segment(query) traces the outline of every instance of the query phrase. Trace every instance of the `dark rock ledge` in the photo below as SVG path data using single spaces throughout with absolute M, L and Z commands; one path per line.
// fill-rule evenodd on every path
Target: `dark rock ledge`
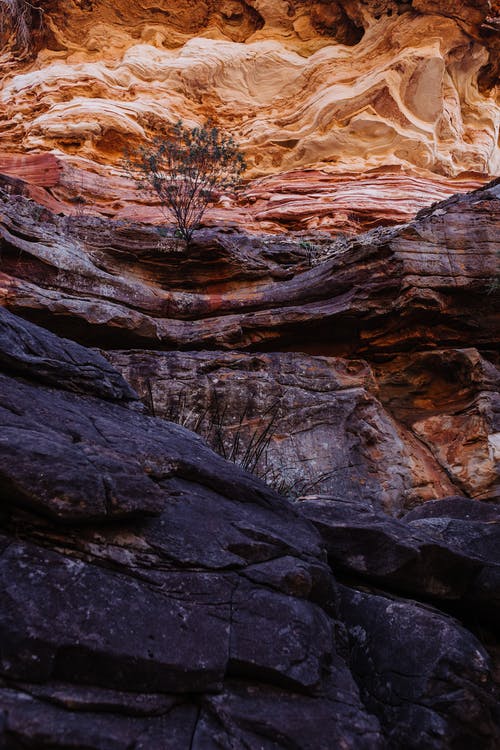
M 492 633 L 499 616 L 498 508 L 460 499 L 434 503 L 398 521 L 366 506 L 313 499 L 292 505 L 253 477 L 215 455 L 198 437 L 178 426 L 147 415 L 125 381 L 98 355 L 0 310 L 0 749 L 5 750 L 311 750 L 401 748 L 497 748 L 500 743 L 500 715 Z

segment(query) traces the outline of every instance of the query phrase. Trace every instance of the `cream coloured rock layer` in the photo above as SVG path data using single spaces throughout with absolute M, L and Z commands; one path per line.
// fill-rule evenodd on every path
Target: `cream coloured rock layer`
M 70 164 L 116 166 L 126 144 L 137 143 L 180 118 L 191 125 L 211 118 L 240 142 L 249 164 L 249 180 L 304 170 L 304 183 L 319 170 L 335 185 L 339 175 L 364 173 L 386 167 L 393 176 L 391 198 L 415 176 L 426 179 L 437 200 L 461 188 L 454 180 L 465 175 L 468 186 L 500 171 L 498 88 L 481 91 L 478 81 L 489 60 L 489 49 L 477 31 L 490 3 L 457 3 L 453 14 L 444 2 L 439 16 L 434 2 L 418 0 L 416 9 L 401 13 L 401 4 L 387 1 L 369 2 L 318 3 L 257 0 L 250 2 L 162 3 L 153 11 L 138 3 L 133 7 L 96 1 L 91 12 L 84 12 L 84 3 L 72 2 L 70 12 L 48 8 L 45 18 L 51 39 L 32 62 L 8 67 L 0 87 L 1 117 L 0 150 L 23 153 L 51 151 Z M 313 179 L 305 205 L 317 204 L 320 216 L 331 210 L 323 195 L 317 195 Z M 120 190 L 115 171 L 109 172 L 107 204 L 113 204 L 113 184 Z M 279 181 L 271 180 L 269 190 L 281 202 Z M 420 206 L 418 185 L 410 206 Z M 436 187 L 449 180 L 447 192 Z

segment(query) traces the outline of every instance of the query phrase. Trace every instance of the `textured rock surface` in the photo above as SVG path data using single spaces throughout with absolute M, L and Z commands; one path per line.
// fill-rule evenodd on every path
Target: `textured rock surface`
M 467 499 L 442 500 L 430 505 L 444 504 L 442 515 L 426 517 L 424 513 L 413 521 L 410 514 L 403 520 L 391 519 L 363 503 L 336 500 L 326 497 L 303 500 L 298 505 L 300 512 L 315 524 L 324 539 L 332 567 L 362 576 L 376 584 L 434 599 L 460 602 L 463 608 L 472 607 L 479 618 L 484 615 L 490 625 L 500 622 L 499 596 L 500 566 L 500 506 L 487 507 L 485 515 L 474 518 L 475 502 Z M 485 581 L 497 582 L 495 586 L 484 586 Z M 489 603 L 485 610 L 482 605 L 487 598 Z
M 393 513 L 423 500 L 453 494 L 456 488 L 434 457 L 409 428 L 396 421 L 378 400 L 378 386 L 371 367 L 364 361 L 286 353 L 257 354 L 210 352 L 109 352 L 105 354 L 132 385 L 155 414 L 180 423 L 204 436 L 215 449 L 252 469 L 283 492 L 294 496 L 320 492 L 340 498 L 361 498 Z M 497 477 L 492 466 L 489 480 Z
M 149 226 L 90 220 L 67 221 L 41 209 L 21 195 L 4 196 L 0 228 L 3 247 L 0 298 L 2 304 L 65 332 L 97 344 L 101 335 L 110 346 L 141 344 L 147 348 L 194 349 L 293 349 L 325 354 L 371 357 L 417 349 L 471 346 L 486 350 L 495 346 L 498 338 L 498 297 L 489 293 L 497 275 L 500 215 L 500 184 L 495 184 L 466 196 L 458 196 L 436 206 L 400 228 L 378 229 L 351 240 L 319 245 L 312 251 L 289 235 L 277 243 L 250 234 L 201 232 L 189 253 L 161 252 L 161 237 Z
M 174 240 L 161 238 L 152 227 L 82 219 L 69 221 L 39 208 L 23 194 L 4 195 L 0 228 L 3 237 L 0 296 L 4 305 L 75 339 L 105 347 L 141 346 L 183 350 L 168 352 L 107 353 L 151 410 L 201 432 L 216 449 L 241 460 L 277 485 L 282 492 L 321 492 L 340 497 L 361 497 L 394 513 L 421 501 L 456 494 L 482 499 L 498 497 L 499 374 L 495 365 L 498 340 L 498 296 L 494 289 L 498 263 L 499 185 L 494 184 L 473 194 L 454 198 L 425 212 L 409 224 L 396 229 L 377 229 L 354 240 L 333 244 L 320 237 L 316 247 L 288 235 L 271 242 L 255 235 L 202 231 L 189 254 L 176 251 L 162 252 L 157 245 Z M 235 348 L 296 350 L 262 354 L 227 351 Z M 251 438 L 263 438 L 254 457 L 245 454 Z
M 351 668 L 361 687 L 361 693 L 366 703 L 380 718 L 385 728 L 388 748 L 410 747 L 422 749 L 474 745 L 493 748 L 497 740 L 499 721 L 498 710 L 492 705 L 489 684 L 489 658 L 468 632 L 451 619 L 428 607 L 412 602 L 340 588 L 340 609 L 348 630 Z M 474 718 L 474 731 L 467 728 L 463 717 Z
M 310 502 L 295 507 L 248 474 L 214 454 L 196 437 L 182 428 L 142 413 L 130 391 L 97 355 L 3 312 L 0 342 L 4 365 L 1 393 L 0 476 L 3 482 L 0 524 L 0 575 L 3 596 L 0 612 L 0 739 L 7 750 L 22 748 L 173 748 L 306 748 L 328 750 L 333 746 L 371 750 L 401 746 L 445 748 L 470 745 L 493 750 L 499 741 L 499 708 L 491 659 L 479 640 L 457 620 L 425 606 L 365 588 L 354 591 L 353 568 L 349 587 L 337 585 L 334 574 L 344 575 L 334 560 L 330 571 L 320 534 L 302 513 L 315 506 L 314 524 L 332 527 L 330 510 L 318 521 L 319 504 Z M 70 443 L 83 455 L 97 452 L 109 477 L 116 450 L 122 471 L 131 470 L 157 488 L 155 507 L 145 506 L 143 484 L 127 484 L 135 499 L 135 518 L 98 515 L 90 505 L 78 504 L 79 513 L 53 513 L 52 501 L 74 491 L 74 477 L 60 474 L 64 466 L 25 438 L 36 426 L 39 436 Z M 440 546 L 494 571 L 497 564 L 489 531 L 497 519 L 488 508 L 478 517 L 461 499 L 443 503 L 447 523 Z M 30 490 L 34 503 L 10 480 L 13 462 L 9 453 L 24 437 L 25 455 L 40 465 Z M 434 502 L 429 517 L 384 522 L 405 546 L 409 536 L 436 535 L 440 512 Z M 449 522 L 453 516 L 465 524 L 475 548 L 457 550 Z M 456 570 L 438 560 L 436 574 L 448 589 L 454 591 Z M 102 371 L 127 393 L 127 400 L 99 387 Z M 88 377 L 68 384 L 68 356 Z M 377 586 L 392 586 L 391 571 L 382 571 Z M 410 573 L 398 581 L 414 595 Z M 18 345 L 13 357 L 12 332 L 18 333 Z M 483 616 L 494 612 L 485 598 Z
M 498 436 L 500 429 L 499 370 L 489 360 L 479 356 L 476 349 L 465 349 L 458 351 L 445 350 L 418 354 L 405 362 L 399 356 L 379 371 L 380 397 L 395 417 L 405 425 L 411 425 L 412 432 L 428 447 L 451 479 L 466 494 L 480 498 L 498 495 Z
M 45 200 L 59 199 L 63 205 L 80 193 L 107 214 L 161 219 L 158 210 L 149 210 L 115 168 L 126 143 L 136 142 L 181 117 L 192 123 L 211 117 L 240 141 L 248 157 L 250 182 L 237 204 L 214 211 L 211 221 L 234 220 L 246 226 L 275 230 L 280 226 L 339 228 L 407 220 L 415 210 L 456 192 L 471 189 L 500 169 L 498 145 L 498 34 L 500 11 L 497 0 L 438 2 L 431 0 L 341 0 L 334 2 L 248 0 L 182 2 L 163 0 L 154 7 L 144 2 L 51 2 L 29 4 L 32 32 L 23 34 L 30 53 L 23 59 L 19 47 L 5 46 L 2 58 L 6 71 L 0 90 L 2 117 L 0 170 L 51 188 Z M 23 158 L 33 152 L 57 155 L 60 172 L 51 186 L 40 159 L 29 167 Z M 2 3 L 2 14 L 11 7 L 27 3 Z M 4 37 L 8 37 L 9 23 L 3 23 Z
M 236 714 L 249 699 L 258 726 L 270 703 L 265 684 L 287 687 L 292 705 L 303 711 L 316 704 L 311 696 L 301 707 L 301 694 L 323 693 L 318 705 L 322 716 L 330 704 L 336 711 L 318 730 L 317 745 L 326 747 L 326 737 L 333 736 L 350 747 L 379 747 L 377 720 L 364 713 L 353 679 L 334 651 L 333 624 L 328 615 L 333 587 L 314 529 L 262 484 L 205 449 L 201 441 L 184 430 L 107 401 L 33 384 L 46 376 L 35 359 L 29 369 L 30 384 L 4 376 L 1 393 L 4 418 L 16 413 L 25 423 L 2 429 L 2 478 L 10 482 L 10 446 L 35 423 L 63 441 L 69 431 L 83 455 L 92 450 L 104 457 L 118 449 L 123 468 L 141 466 L 144 478 L 154 478 L 161 504 L 156 506 L 157 520 L 136 520 L 134 524 L 94 527 L 99 518 L 87 504 L 77 516 L 65 515 L 60 520 L 94 523 L 86 528 L 58 527 L 42 520 L 51 511 L 50 502 L 29 505 L 43 516 L 27 514 L 17 487 L 5 486 L 1 568 L 4 603 L 1 616 L 2 648 L 0 671 L 6 682 L 0 700 L 4 715 L 2 730 L 6 742 L 44 742 L 61 748 L 78 740 L 98 749 L 113 735 L 117 747 L 128 747 L 133 739 L 154 743 L 149 735 L 189 748 L 199 721 L 201 737 L 218 714 L 209 695 L 206 709 L 197 708 L 185 694 L 221 691 L 224 678 L 259 682 L 247 697 L 244 683 L 232 693 L 230 681 L 224 688 Z M 61 464 L 46 455 L 34 491 L 56 481 L 58 496 L 74 489 L 74 477 L 60 478 Z M 28 325 L 22 341 L 36 336 L 41 350 L 45 341 L 48 355 L 66 344 Z M 69 710 L 74 706 L 108 712 L 90 727 L 92 714 L 82 722 Z M 139 719 L 119 717 L 137 702 L 118 691 L 139 691 Z M 144 487 L 128 482 L 128 489 L 137 493 L 136 512 L 144 511 Z M 258 569 L 267 563 L 273 586 L 258 583 Z M 84 364 L 93 354 L 73 348 L 74 361 Z M 190 446 L 190 467 L 178 458 L 183 443 Z M 10 533 L 23 518 L 23 541 L 14 541 Z M 224 730 L 238 743 L 237 725 Z M 286 722 L 286 700 L 282 701 L 285 717 L 275 716 L 272 723 Z M 66 387 L 63 355 L 59 383 Z M 335 668 L 332 686 L 326 689 L 327 675 Z M 37 409 L 44 409 L 43 422 L 37 422 Z M 9 336 L 0 338 L 10 348 Z M 284 725 L 282 731 L 299 732 Z
M 499 0 L 179 0 L 116 0 L 0 0 L 0 747 L 6 750 L 328 750 L 497 749 L 500 745 L 500 597 L 499 520 L 498 279 L 500 185 L 490 177 L 499 171 Z M 188 251 L 165 224 L 159 204 L 125 177 L 122 153 L 182 117 L 191 125 L 211 118 L 240 142 L 250 166 L 237 196 L 220 195 Z M 219 452 L 258 472 L 283 493 L 308 496 L 295 504 L 209 447 L 185 427 L 197 429 Z

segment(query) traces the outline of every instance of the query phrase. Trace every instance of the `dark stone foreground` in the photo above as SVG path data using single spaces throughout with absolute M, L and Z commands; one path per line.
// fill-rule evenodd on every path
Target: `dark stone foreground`
M 27 323 L 0 308 L 0 748 L 6 750 L 345 750 L 469 748 L 495 750 L 500 744 L 496 629 L 499 621 L 500 573 L 500 514 L 497 507 L 461 498 L 433 502 L 397 521 L 369 505 L 317 497 L 292 505 L 247 473 L 213 453 L 200 438 L 181 427 L 148 415 L 124 379 L 98 354 Z

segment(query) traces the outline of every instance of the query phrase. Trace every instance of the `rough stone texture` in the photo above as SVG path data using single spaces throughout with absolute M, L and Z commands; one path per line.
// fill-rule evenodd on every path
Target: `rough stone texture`
M 500 373 L 493 363 L 480 355 L 476 349 L 465 349 L 454 351 L 447 350 L 420 353 L 410 358 L 397 357 L 377 371 L 381 399 L 398 421 L 411 428 L 413 434 L 430 449 L 438 462 L 461 491 L 471 496 L 485 499 L 499 495 L 498 475 L 500 418 Z M 495 304 L 490 295 L 491 305 Z
M 341 498 L 363 499 L 394 513 L 422 501 L 457 493 L 481 499 L 498 498 L 499 371 L 491 361 L 482 357 L 476 349 L 442 349 L 434 351 L 406 353 L 371 366 L 364 360 L 311 356 L 294 353 L 154 352 L 141 351 L 107 352 L 106 356 L 119 369 L 154 413 L 201 433 L 216 450 L 250 467 L 284 493 L 298 496 L 315 492 Z
M 319 492 L 341 498 L 362 499 L 393 512 L 423 500 L 451 494 L 457 490 L 432 455 L 406 427 L 398 423 L 377 399 L 378 386 L 370 366 L 364 361 L 286 353 L 254 354 L 214 352 L 187 352 L 107 351 L 106 355 L 138 392 L 143 400 L 156 415 L 178 422 L 202 435 L 217 451 L 250 468 L 285 494 L 295 496 Z
M 404 227 L 374 230 L 351 240 L 320 248 L 320 262 L 309 269 L 308 251 L 289 235 L 281 245 L 249 235 L 202 232 L 189 253 L 161 253 L 158 249 L 159 235 L 150 227 L 92 220 L 70 223 L 48 212 L 41 212 L 25 197 L 3 195 L 0 229 L 2 244 L 1 303 L 14 311 L 30 314 L 61 332 L 94 343 L 99 339 L 115 348 L 137 344 L 147 348 L 191 349 L 295 349 L 317 353 L 371 357 L 428 348 L 469 348 L 472 342 L 480 349 L 494 348 L 498 339 L 498 295 L 490 293 L 497 274 L 500 218 L 500 186 L 498 182 L 469 195 L 455 197 L 422 214 Z
M 3 606 L 0 614 L 0 674 L 6 686 L 0 690 L 1 726 L 6 747 L 31 743 L 41 747 L 129 747 L 132 740 L 154 747 L 167 732 L 178 731 L 178 748 L 189 748 L 200 713 L 191 694 L 220 693 L 227 678 L 242 680 L 243 695 L 235 693 L 235 714 L 246 690 L 254 683 L 288 689 L 291 702 L 300 710 L 313 710 L 318 695 L 318 711 L 335 704 L 335 736 L 354 748 L 354 735 L 361 738 L 361 746 L 380 747 L 377 721 L 363 710 L 356 687 L 336 650 L 332 615 L 335 585 L 325 564 L 317 532 L 292 507 L 257 480 L 208 450 L 202 441 L 182 428 L 138 413 L 137 410 L 92 396 L 45 385 L 45 360 L 52 354 L 52 385 L 66 387 L 66 347 L 54 336 L 28 324 L 21 340 L 26 341 L 29 333 L 38 342 L 38 357 L 25 364 L 30 382 L 2 375 L 2 405 L 5 419 L 18 419 L 1 430 L 2 536 L 0 537 L 0 574 Z M 137 480 L 125 482 L 128 498 L 118 498 L 117 515 L 124 517 L 130 508 L 119 505 L 132 497 L 136 519 L 128 524 L 95 525 L 117 514 L 93 506 L 88 469 L 79 471 L 80 482 L 67 468 L 79 469 L 68 446 L 55 458 L 52 446 L 45 454 L 39 447 L 47 436 L 73 445 L 86 456 L 92 450 L 104 465 L 100 468 L 105 479 L 114 476 L 115 459 L 123 472 L 137 475 Z M 256 727 L 270 704 L 262 687 L 263 698 L 254 707 Z M 72 355 L 84 364 L 94 357 L 76 345 Z M 22 471 L 9 454 L 23 444 Z M 155 487 L 155 502 L 152 507 L 144 489 L 146 481 Z M 233 743 L 239 741 L 237 721 L 228 735 Z M 32 444 L 26 436 L 37 426 L 38 438 Z M 12 345 L 10 336 L 0 337 L 8 351 Z M 126 691 L 144 694 L 135 702 Z M 267 568 L 271 585 L 261 579 Z M 62 369 L 56 372 L 58 350 Z M 101 714 L 92 725 L 93 710 Z M 92 379 L 85 385 L 94 394 Z M 309 696 L 301 709 L 301 695 Z M 73 499 L 78 487 L 82 498 Z M 207 709 L 210 716 L 220 709 Z
M 2 343 L 0 354 L 0 366 L 3 370 L 26 376 L 28 380 L 34 369 L 36 373 L 36 379 L 50 384 L 54 383 L 67 390 L 79 393 L 88 393 L 103 398 L 115 401 L 137 401 L 137 396 L 124 379 L 118 375 L 116 370 L 110 366 L 107 360 L 96 352 L 90 351 L 72 341 L 47 336 L 45 330 L 21 320 L 4 308 L 0 308 L 0 336 Z
M 4 305 L 75 339 L 109 348 L 140 346 L 178 349 L 182 352 L 137 352 L 108 355 L 150 408 L 193 429 L 206 410 L 213 412 L 215 397 L 225 421 L 222 438 L 210 426 L 210 414 L 198 426 L 214 447 L 229 456 L 241 436 L 236 452 L 242 460 L 252 435 L 261 436 L 271 420 L 269 447 L 247 463 L 285 492 L 302 494 L 313 491 L 342 496 L 361 496 L 395 512 L 422 501 L 457 494 L 482 499 L 498 497 L 499 379 L 495 351 L 498 345 L 498 293 L 495 289 L 499 247 L 499 184 L 493 183 L 486 189 L 445 202 L 398 229 L 378 229 L 354 240 L 311 248 L 288 235 L 271 242 L 255 235 L 201 232 L 189 253 L 158 251 L 159 235 L 152 227 L 86 219 L 68 221 L 49 212 L 37 213 L 36 204 L 20 194 L 3 195 L 0 297 Z M 253 353 L 231 352 L 235 348 L 251 350 L 294 348 L 294 352 Z
M 500 169 L 498 143 L 499 5 L 497 0 L 333 0 L 220 0 L 139 2 L 6 0 L 0 4 L 0 743 L 3 750 L 269 750 L 496 749 L 500 744 L 499 556 L 497 507 L 476 502 L 498 498 L 498 253 L 500 186 L 487 181 Z M 249 164 L 245 185 L 235 196 L 220 195 L 187 251 L 165 224 L 159 205 L 124 176 L 120 161 L 124 145 L 133 146 L 181 117 L 191 125 L 211 117 L 241 144 Z M 216 401 L 215 448 L 266 475 L 293 468 L 279 488 L 328 493 L 294 506 L 260 481 L 212 452 L 198 436 L 159 418 L 173 416 L 190 428 Z M 253 434 L 258 453 L 253 465 L 242 446 Z M 118 351 L 106 353 L 121 373 L 84 344 Z M 414 505 L 430 499 L 429 506 L 395 519 Z M 71 342 L 33 326 L 39 322 Z M 482 186 L 476 193 L 448 198 Z
M 150 207 L 124 178 L 117 163 L 126 145 L 137 143 L 181 118 L 195 124 L 210 117 L 242 144 L 249 166 L 247 187 L 235 202 L 225 195 L 207 220 L 216 223 L 235 221 L 241 226 L 274 230 L 285 227 L 332 230 L 407 220 L 420 208 L 455 193 L 472 189 L 499 170 L 497 93 L 500 9 L 497 0 L 437 2 L 433 0 L 339 0 L 334 2 L 267 0 L 164 0 L 155 6 L 142 0 L 132 5 L 125 0 L 65 3 L 60 0 L 21 5 L 31 18 L 22 35 L 10 35 L 9 11 L 17 2 L 2 3 L 2 43 L 2 62 L 6 73 L 1 84 L 2 117 L 0 171 L 44 185 L 44 203 L 56 201 L 71 213 L 71 201 L 79 195 L 108 215 L 163 220 L 157 206 Z
M 116 389 L 96 394 L 102 371 L 117 388 L 123 381 L 94 352 L 58 339 L 52 334 L 4 313 L 0 348 L 10 370 L 2 376 L 2 412 L 10 427 L 0 428 L 2 503 L 0 519 L 0 644 L 0 744 L 7 750 L 22 748 L 112 750 L 244 748 L 329 750 L 333 745 L 356 750 L 408 747 L 496 747 L 500 735 L 493 666 L 479 640 L 455 619 L 416 603 L 365 590 L 362 594 L 338 584 L 328 566 L 319 528 L 331 527 L 331 505 L 313 525 L 303 514 L 312 501 L 293 506 L 250 475 L 211 452 L 200 439 L 183 428 L 141 413 L 134 400 L 116 400 Z M 455 559 L 478 561 L 482 570 L 494 570 L 491 516 L 474 515 L 463 499 L 445 501 L 447 528 L 436 512 L 404 522 L 377 515 L 400 551 L 412 539 L 443 533 L 439 548 L 449 547 Z M 59 460 L 37 448 L 45 439 L 98 455 L 103 476 L 112 478 L 116 459 L 122 472 L 135 473 L 138 481 L 127 485 L 135 516 L 128 519 L 129 506 L 117 506 L 118 515 L 89 502 L 72 502 L 77 482 L 66 470 L 64 450 Z M 18 489 L 27 469 L 12 482 L 12 449 L 37 464 L 28 489 Z M 456 586 L 455 570 L 438 556 L 435 574 L 449 592 Z M 68 390 L 68 357 L 87 368 L 85 377 Z M 415 594 L 411 571 L 399 578 L 401 593 Z M 457 553 L 451 517 L 465 525 Z M 12 367 L 12 330 L 20 334 L 16 357 L 22 368 Z M 147 480 L 156 486 L 155 505 L 148 504 L 144 487 Z M 485 597 L 481 603 L 485 623 L 493 609 Z M 391 573 L 378 577 L 378 585 L 391 585 Z M 332 570 L 342 577 L 344 572 L 334 561 Z M 30 342 L 36 342 L 34 356 L 28 357 Z M 38 440 L 30 443 L 29 434 L 36 429 Z
M 487 513 L 473 510 L 477 502 L 464 499 L 436 501 L 433 505 L 444 503 L 442 514 L 426 516 L 424 511 L 413 520 L 411 513 L 403 520 L 395 520 L 361 502 L 355 503 L 325 497 L 301 501 L 298 506 L 301 513 L 315 524 L 322 535 L 332 567 L 362 576 L 378 585 L 438 600 L 461 602 L 462 607 L 472 607 L 477 617 L 485 616 L 494 623 L 500 621 L 500 505 L 487 507 Z M 489 603 L 486 609 L 482 606 L 487 598 Z
M 420 604 L 342 587 L 340 591 L 340 610 L 348 631 L 351 668 L 360 686 L 363 701 L 379 716 L 386 731 L 388 748 L 406 747 L 416 749 L 464 747 L 496 748 L 499 738 L 500 718 L 497 705 L 493 704 L 489 679 L 490 659 L 469 632 L 441 613 Z M 475 728 L 466 727 L 471 719 Z

